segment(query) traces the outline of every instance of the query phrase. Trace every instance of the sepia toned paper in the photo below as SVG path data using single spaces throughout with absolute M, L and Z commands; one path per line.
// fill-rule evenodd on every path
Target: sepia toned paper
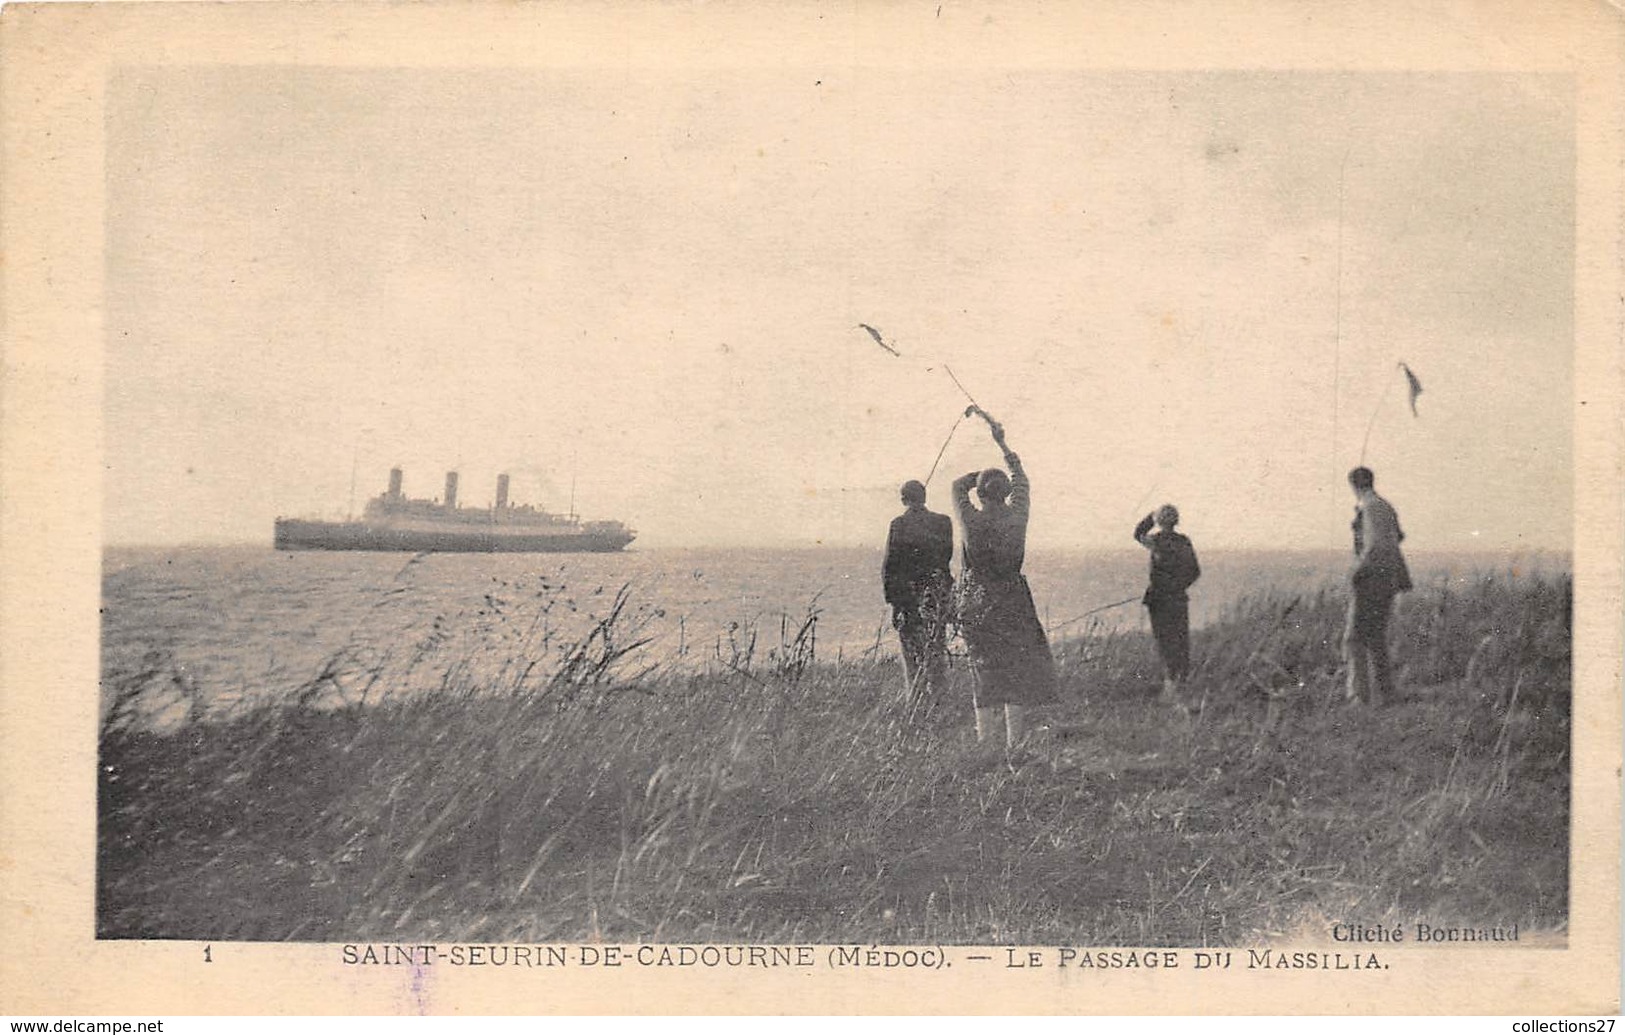
M 5 362 L 1 415 L 0 870 L 0 1005 L 8 1014 L 889 1013 L 1618 1013 L 1621 572 L 1619 340 L 1620 13 L 1605 4 L 974 4 L 8 5 L 0 15 Z M 264 538 L 267 506 L 311 511 L 339 500 L 384 407 L 412 408 L 395 439 L 365 447 L 376 465 L 413 447 L 410 476 L 460 462 L 496 474 L 496 437 L 578 457 L 531 483 L 638 519 L 644 541 L 744 551 L 759 545 L 878 547 L 898 479 L 892 449 L 923 470 L 962 400 L 949 383 L 896 374 L 876 345 L 905 359 L 974 356 L 977 400 L 1004 416 L 1051 508 L 1032 528 L 1034 547 L 1095 547 L 1127 537 L 1097 506 L 1202 473 L 1210 537 L 1240 549 L 1344 545 L 1348 504 L 1340 473 L 1395 433 L 1376 419 L 1394 348 L 1416 366 L 1438 436 L 1396 486 L 1408 524 L 1452 548 L 1572 551 L 1574 683 L 1568 926 L 1505 947 L 1385 947 L 1380 970 L 1192 969 L 1192 944 L 1176 969 L 1063 969 L 1060 946 L 875 946 L 877 966 L 833 966 L 830 945 L 811 947 L 809 967 L 772 969 L 585 965 L 602 946 L 570 944 L 564 968 L 353 966 L 341 944 L 97 939 L 95 890 L 99 649 L 104 546 Z M 1331 951 L 1322 931 L 1283 931 L 1260 949 Z M 1292 179 L 1272 147 L 1314 149 L 1316 177 Z M 569 338 L 536 340 L 534 319 L 575 305 Z M 1448 335 L 1490 342 L 1491 369 L 1438 345 Z M 942 444 L 949 477 L 992 455 Z M 1211 179 L 1183 181 L 1173 153 L 1198 154 Z M 1144 470 L 1123 460 L 1137 441 L 1166 458 Z M 1446 402 L 1449 381 L 1472 377 L 1485 394 Z M 913 952 L 921 967 L 886 967 L 884 952 Z M 1080 930 L 1072 950 L 1110 950 Z M 1319 295 L 1291 288 L 1313 268 Z M 1114 182 L 1097 201 L 1076 183 Z M 486 409 L 482 431 L 450 431 Z M 1147 365 L 1121 362 L 1141 342 Z

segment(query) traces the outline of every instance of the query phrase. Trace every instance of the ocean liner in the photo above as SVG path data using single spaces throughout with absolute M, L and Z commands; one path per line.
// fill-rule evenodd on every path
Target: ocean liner
M 277 517 L 274 524 L 274 547 L 279 550 L 343 550 L 433 552 L 608 552 L 621 550 L 635 538 L 635 532 L 619 521 L 581 521 L 575 516 L 549 513 L 529 505 L 513 505 L 508 501 L 509 475 L 498 475 L 495 504 L 488 508 L 461 508 L 457 501 L 458 473 L 446 474 L 444 501 L 407 498 L 402 491 L 402 470 L 391 469 L 388 490 L 367 502 L 361 519 L 341 521 Z

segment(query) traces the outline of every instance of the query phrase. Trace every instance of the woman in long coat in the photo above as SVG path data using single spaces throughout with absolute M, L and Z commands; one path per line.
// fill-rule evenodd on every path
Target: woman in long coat
M 1039 621 L 1027 581 L 1022 574 L 1031 494 L 1030 483 L 1018 457 L 1006 444 L 1003 427 L 983 412 L 1011 473 L 995 468 L 966 474 L 952 483 L 953 499 L 962 530 L 962 558 L 960 620 L 976 679 L 973 690 L 978 740 L 985 740 L 995 732 L 1001 707 L 1004 715 L 1007 747 L 1015 747 L 1026 733 L 1026 708 L 1057 701 L 1055 670 L 1046 635 Z M 970 494 L 974 486 L 981 506 L 972 505 Z

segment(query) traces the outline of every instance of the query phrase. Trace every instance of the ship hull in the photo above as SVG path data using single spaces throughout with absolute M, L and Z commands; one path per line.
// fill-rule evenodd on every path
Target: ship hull
M 388 552 L 543 553 L 576 552 L 613 552 L 623 550 L 633 539 L 632 534 L 609 532 L 499 532 L 476 529 L 454 529 L 440 530 L 392 527 L 361 522 L 332 522 L 277 518 L 274 528 L 274 547 L 279 550 L 363 551 Z

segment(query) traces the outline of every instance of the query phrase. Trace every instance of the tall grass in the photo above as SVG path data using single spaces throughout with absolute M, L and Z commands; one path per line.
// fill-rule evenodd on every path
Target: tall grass
M 1527 576 L 1421 586 L 1396 615 L 1396 660 L 1405 702 L 1377 711 L 1343 706 L 1338 648 L 1344 602 L 1339 590 L 1247 598 L 1194 638 L 1197 667 L 1183 710 L 1153 700 L 1159 674 L 1147 636 L 1094 624 L 1057 646 L 1064 698 L 1026 760 L 989 759 L 969 737 L 968 676 L 961 664 L 935 707 L 913 712 L 901 701 L 899 665 L 881 652 L 819 660 L 816 606 L 767 630 L 742 622 L 675 671 L 640 663 L 644 624 L 628 590 L 602 597 L 585 634 L 562 639 L 547 620 L 557 596 L 514 594 L 462 622 L 439 621 L 408 649 L 350 649 L 329 660 L 292 699 L 211 711 L 198 689 L 157 657 L 123 677 L 101 741 L 98 926 L 101 936 L 233 939 L 643 940 L 1234 944 L 1343 918 L 1563 929 L 1567 911 L 1569 579 Z

